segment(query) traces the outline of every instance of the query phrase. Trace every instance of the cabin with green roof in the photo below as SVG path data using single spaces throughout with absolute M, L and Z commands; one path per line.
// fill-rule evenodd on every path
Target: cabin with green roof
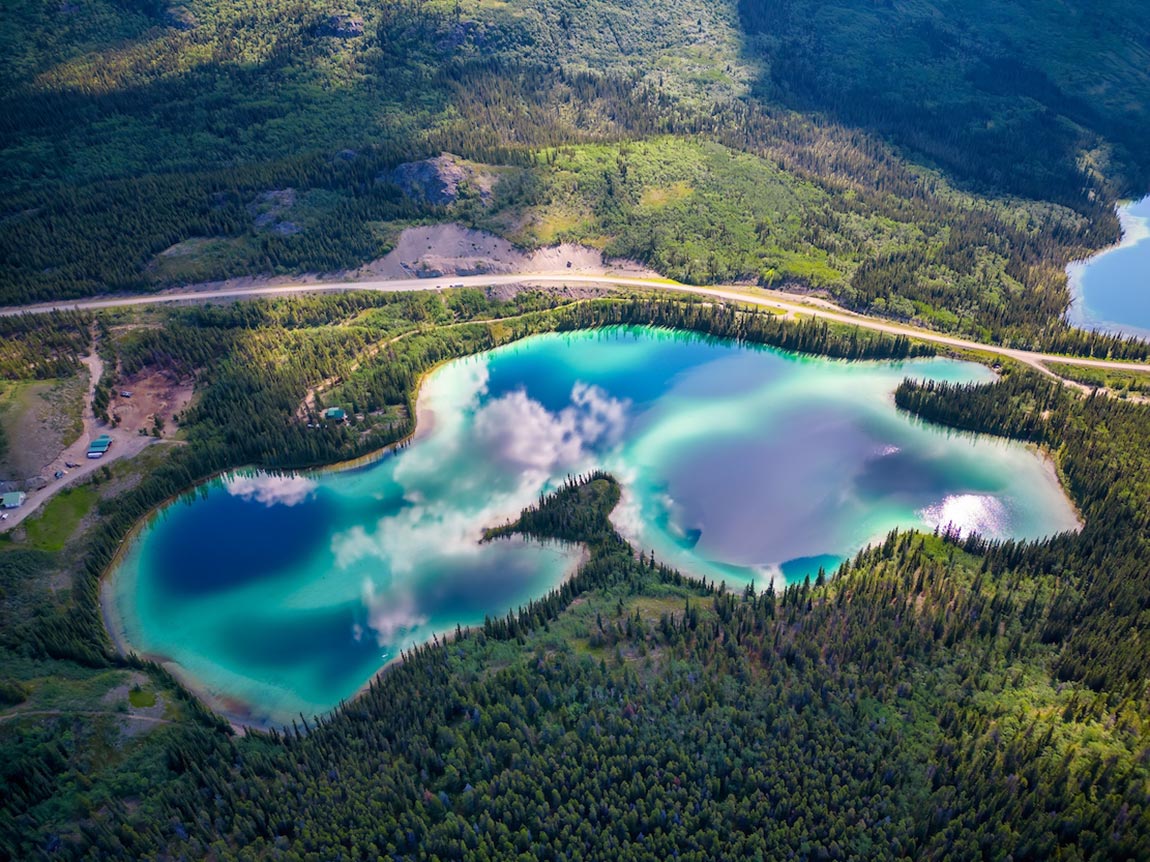
M 87 458 L 100 458 L 106 453 L 111 446 L 113 441 L 107 434 L 103 434 L 91 441 L 88 448 L 87 453 Z

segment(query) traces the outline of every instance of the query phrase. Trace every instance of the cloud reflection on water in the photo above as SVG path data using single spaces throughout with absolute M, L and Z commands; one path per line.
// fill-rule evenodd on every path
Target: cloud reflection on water
M 365 470 L 309 476 L 235 475 L 149 526 L 116 580 L 117 596 L 133 646 L 170 657 L 207 685 L 279 719 L 330 706 L 359 687 L 388 657 L 444 631 L 513 609 L 553 588 L 578 558 L 572 548 L 511 541 L 480 545 L 481 529 L 512 518 L 567 476 L 602 467 L 621 480 L 623 498 L 612 519 L 635 546 L 707 580 L 781 586 L 826 567 L 893 527 L 954 523 L 958 529 L 1030 538 L 1075 522 L 1051 472 L 1023 447 L 943 433 L 896 413 L 888 395 L 905 372 L 954 381 L 990 379 L 980 368 L 939 360 L 900 364 L 829 362 L 647 331 L 546 336 L 444 366 L 426 379 L 419 402 L 421 432 L 413 445 Z
M 428 440 L 417 458 L 406 457 L 393 473 L 407 506 L 368 525 L 357 525 L 332 537 L 331 548 L 337 567 L 365 572 L 361 599 L 367 623 L 381 646 L 398 641 L 429 620 L 428 609 L 421 606 L 431 598 L 415 587 L 432 572 L 465 569 L 477 571 L 484 569 L 486 548 L 479 544 L 483 528 L 502 522 L 536 500 L 555 477 L 592 468 L 604 452 L 623 438 L 630 402 L 614 398 L 598 387 L 577 381 L 570 393 L 568 405 L 553 412 L 520 388 L 479 405 L 488 383 L 484 366 L 474 368 L 453 388 L 454 397 L 463 397 L 466 408 L 448 414 L 435 403 L 436 442 Z
M 253 500 L 267 506 L 281 505 L 294 506 L 308 500 L 318 488 L 318 483 L 313 479 L 300 475 L 280 475 L 258 472 L 251 474 L 239 474 L 228 477 L 224 482 L 228 494 L 246 500 Z

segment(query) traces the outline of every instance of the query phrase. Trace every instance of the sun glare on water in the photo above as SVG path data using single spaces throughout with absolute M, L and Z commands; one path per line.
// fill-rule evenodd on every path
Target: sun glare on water
M 922 509 L 921 515 L 928 526 L 963 536 L 973 533 L 992 534 L 1004 532 L 1007 521 L 1007 511 L 1003 502 L 994 496 L 975 494 L 947 495 L 940 503 Z

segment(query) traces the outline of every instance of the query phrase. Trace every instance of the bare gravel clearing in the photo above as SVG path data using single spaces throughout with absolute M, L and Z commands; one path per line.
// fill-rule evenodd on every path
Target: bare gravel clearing
M 94 352 L 81 360 L 88 369 L 88 386 L 84 404 L 82 433 L 64 446 L 61 440 L 45 446 L 42 454 L 47 458 L 40 475 L 47 479 L 47 486 L 29 491 L 22 507 L 6 513 L 8 517 L 0 522 L 0 533 L 11 531 L 62 489 L 78 484 L 109 463 L 136 456 L 151 444 L 174 434 L 176 427 L 173 417 L 187 406 L 192 397 L 194 381 L 173 379 L 164 372 L 146 372 L 121 382 L 120 389 L 109 405 L 109 415 L 120 419 L 114 426 L 95 417 L 92 407 L 96 386 L 104 374 L 104 361 Z M 104 433 L 113 439 L 112 447 L 100 459 L 88 459 L 87 452 L 89 442 Z M 162 424 L 161 436 L 154 436 L 155 417 L 159 417 Z M 23 445 L 24 439 L 38 439 L 39 431 L 32 429 L 18 444 Z M 131 397 L 123 397 L 119 392 L 131 392 Z
M 488 233 L 469 229 L 457 224 L 437 224 L 403 230 L 394 249 L 387 255 L 356 269 L 340 273 L 339 278 L 438 278 L 492 274 L 537 274 L 570 271 L 585 275 L 610 274 L 654 277 L 658 275 L 631 260 L 605 260 L 599 250 L 575 244 L 564 244 L 528 252 L 517 248 L 508 241 Z

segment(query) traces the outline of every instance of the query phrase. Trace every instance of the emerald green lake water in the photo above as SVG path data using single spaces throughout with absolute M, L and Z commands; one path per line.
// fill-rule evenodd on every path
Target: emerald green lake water
M 254 722 L 277 723 L 327 710 L 354 693 L 400 651 L 458 625 L 477 624 L 551 590 L 578 564 L 578 549 L 517 541 L 478 545 L 483 528 L 503 522 L 568 476 L 601 466 L 621 478 L 625 497 L 613 518 L 634 544 L 693 574 L 735 583 L 796 580 L 839 561 L 896 526 L 928 528 L 948 525 L 999 537 L 1037 537 L 1076 528 L 1074 511 L 1042 458 L 1020 444 L 962 434 L 922 423 L 895 410 L 892 391 L 905 376 L 956 381 L 990 380 L 983 366 L 946 360 L 847 363 L 642 328 L 540 336 L 443 366 L 428 378 L 420 395 L 421 430 L 413 445 L 364 469 L 308 475 L 234 474 L 188 494 L 160 511 L 140 532 L 111 578 L 107 596 L 120 633 L 134 650 L 163 659 L 213 703 Z
M 1118 212 L 1123 231 L 1121 243 L 1087 260 L 1071 264 L 1067 269 L 1072 293 L 1072 303 L 1066 318 L 1073 326 L 1150 339 L 1150 196 L 1120 207 Z

